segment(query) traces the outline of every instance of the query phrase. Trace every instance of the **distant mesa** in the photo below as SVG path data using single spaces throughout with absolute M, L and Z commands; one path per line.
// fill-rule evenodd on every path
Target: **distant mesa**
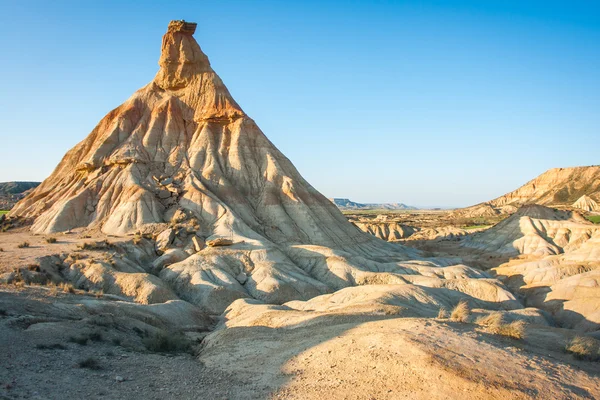
M 0 182 L 0 210 L 11 210 L 18 201 L 24 197 L 34 188 L 38 186 L 41 182 L 31 182 L 14 181 L 10 182 Z
M 345 198 L 332 198 L 328 199 L 335 204 L 339 209 L 344 210 L 416 210 L 418 207 L 409 206 L 405 204 L 401 203 L 360 203 L 354 202 L 349 199 Z

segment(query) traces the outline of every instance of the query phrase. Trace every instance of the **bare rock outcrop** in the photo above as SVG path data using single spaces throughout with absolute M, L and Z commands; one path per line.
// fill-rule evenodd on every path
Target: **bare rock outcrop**
M 10 216 L 33 220 L 32 231 L 37 234 L 49 234 L 81 227 L 119 236 L 135 233 L 141 245 L 154 237 L 156 254 L 162 256 L 144 264 L 142 273 L 155 273 L 173 289 L 176 295 L 214 313 L 221 313 L 234 299 L 251 297 L 270 303 L 303 300 L 349 286 L 386 282 L 404 282 L 403 274 L 419 274 L 419 269 L 444 267 L 453 262 L 442 260 L 423 260 L 418 251 L 383 241 L 362 232 L 346 220 L 337 207 L 305 181 L 292 164 L 267 138 L 234 100 L 193 37 L 194 24 L 173 20 L 163 38 L 158 72 L 152 82 L 136 92 L 131 98 L 105 116 L 86 138 L 67 153 L 51 175 L 11 211 Z M 121 282 L 120 272 L 96 265 L 81 269 L 82 275 L 95 282 Z M 151 302 L 154 296 L 138 296 L 130 287 L 143 288 L 132 282 L 119 286 L 125 295 Z M 149 275 L 146 284 L 157 294 L 161 286 Z M 159 291 L 165 299 L 170 297 L 169 292 Z
M 590 197 L 586 195 L 582 195 L 572 206 L 575 208 L 590 212 L 593 211 L 600 211 L 600 207 L 597 202 Z
M 486 231 L 469 237 L 461 242 L 462 246 L 487 254 L 499 254 L 515 258 L 493 269 L 492 273 L 502 280 L 513 290 L 519 292 L 525 297 L 527 305 L 542 308 L 552 313 L 562 326 L 588 331 L 597 331 L 600 327 L 600 226 L 590 223 L 575 212 L 557 210 L 537 205 L 523 207 L 512 216 Z
M 375 221 L 367 222 L 369 221 L 352 221 L 355 226 L 364 232 L 368 233 L 386 241 L 394 241 L 407 238 L 417 232 L 417 228 L 399 223 L 394 221 L 387 222 Z
M 555 168 L 547 171 L 515 190 L 490 201 L 465 208 L 457 210 L 452 214 L 456 217 L 479 217 L 490 216 L 494 214 L 512 214 L 519 207 L 524 205 L 535 204 L 550 206 L 571 206 L 584 209 L 589 207 L 588 203 L 584 198 L 600 198 L 600 165 L 591 166 L 564 168 Z M 585 200 L 580 204 L 585 207 L 579 207 L 572 203 L 578 203 L 581 198 Z
M 539 255 L 553 255 L 563 253 L 568 250 L 573 250 L 589 239 L 592 233 L 600 228 L 590 223 L 577 213 L 553 209 L 537 205 L 530 205 L 523 207 L 515 214 L 486 231 L 476 234 L 464 241 L 463 245 L 472 248 L 512 255 L 524 254 Z

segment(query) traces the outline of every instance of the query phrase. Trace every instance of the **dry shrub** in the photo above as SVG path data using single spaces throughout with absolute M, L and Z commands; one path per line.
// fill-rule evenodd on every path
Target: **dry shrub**
M 34 347 L 36 347 L 36 349 L 47 350 L 64 350 L 68 348 L 64 345 L 59 343 L 55 343 L 53 344 L 38 344 Z
M 52 296 L 57 296 L 58 294 L 58 288 L 55 284 L 53 287 L 52 285 L 49 291 L 49 295 Z
M 437 317 L 439 319 L 444 319 L 448 318 L 449 314 L 446 308 L 444 307 L 440 307 Z
M 98 342 L 102 341 L 103 339 L 103 338 L 100 332 L 99 332 L 96 331 L 89 334 L 88 337 L 91 341 Z
M 451 320 L 464 323 L 468 322 L 469 317 L 471 312 L 467 302 L 465 300 L 461 300 L 455 307 L 452 311 L 450 317 Z
M 488 327 L 496 327 L 502 324 L 503 322 L 503 316 L 501 312 L 494 312 L 482 317 L 480 317 L 476 322 L 477 324 L 482 325 Z
M 596 361 L 600 360 L 600 344 L 597 340 L 590 337 L 576 336 L 570 341 L 566 344 L 565 350 L 569 353 L 573 354 L 574 357 L 581 360 L 592 361 Z
M 105 240 L 101 241 L 93 242 L 85 242 L 78 245 L 79 250 L 99 250 L 108 249 L 112 247 L 113 245 L 109 241 Z
M 46 243 L 53 244 L 57 242 L 57 239 L 54 237 L 48 237 L 46 238 L 45 239 Z
M 493 334 L 500 335 L 517 339 L 523 339 L 525 336 L 525 330 L 526 324 L 524 320 L 519 320 L 508 323 L 505 322 L 501 312 L 495 312 L 480 318 L 477 320 L 477 324 L 485 326 L 487 331 Z
M 497 334 L 508 337 L 521 340 L 525 337 L 526 322 L 522 320 L 517 320 L 509 323 L 501 325 L 498 330 Z
M 29 271 L 36 272 L 40 272 L 40 265 L 38 264 L 29 264 L 27 267 Z
M 64 291 L 62 292 L 74 294 L 75 292 L 75 290 L 72 284 L 70 283 L 64 282 L 59 285 L 59 287 Z
M 81 244 L 78 244 L 78 249 L 83 250 L 90 250 L 94 248 L 94 244 L 90 242 L 85 242 Z
M 95 358 L 89 357 L 89 358 L 79 361 L 77 364 L 79 368 L 84 368 L 94 370 L 98 370 L 102 369 L 102 368 L 99 362 Z
M 71 336 L 68 340 L 69 342 L 78 344 L 83 346 L 87 345 L 89 338 L 86 336 L 81 336 L 77 337 L 75 336 Z
M 21 248 L 26 248 L 30 247 L 30 246 L 29 242 L 24 241 L 26 242 L 21 243 L 16 247 Z
M 72 261 L 78 261 L 78 260 L 86 258 L 86 256 L 82 254 L 74 252 L 72 253 L 70 253 L 67 259 L 67 260 L 69 259 Z
M 161 333 L 150 336 L 143 339 L 143 343 L 147 350 L 154 352 L 172 353 L 177 352 L 189 352 L 191 347 L 191 343 L 183 334 L 170 332 L 172 333 Z

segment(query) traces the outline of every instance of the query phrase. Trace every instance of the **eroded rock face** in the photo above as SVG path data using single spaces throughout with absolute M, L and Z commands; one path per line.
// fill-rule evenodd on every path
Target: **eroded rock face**
M 87 138 L 68 152 L 51 176 L 30 195 L 16 206 L 11 215 L 36 219 L 31 230 L 37 233 L 52 233 L 79 227 L 100 227 L 104 233 L 119 235 L 133 232 L 148 224 L 166 222 L 175 215 L 175 209 L 189 212 L 212 234 L 226 235 L 232 233 L 258 241 L 307 243 L 331 246 L 351 246 L 372 241 L 349 224 L 331 203 L 304 180 L 285 156 L 278 151 L 233 99 L 189 31 L 181 30 L 173 24 L 163 38 L 159 72 L 151 83 L 138 91 L 128 100 L 107 115 Z
M 541 256 L 548 255 L 554 255 L 574 250 L 590 238 L 592 233 L 600 229 L 587 221 L 577 213 L 552 209 L 538 205 L 523 206 L 517 213 L 488 230 L 470 237 L 463 242 L 464 246 L 483 250 L 487 252 L 497 252 L 509 255 L 528 254 Z
M 558 168 L 549 170 L 524 185 L 516 190 L 489 202 L 496 207 L 501 207 L 508 204 L 518 206 L 527 204 L 558 205 L 562 204 L 569 205 L 585 194 L 594 197 L 600 195 L 600 166 L 590 166 L 586 167 Z
M 416 272 L 402 262 L 421 257 L 418 251 L 385 242 L 362 232 L 348 222 L 335 205 L 306 182 L 287 158 L 273 145 L 233 99 L 193 37 L 193 29 L 180 21 L 172 22 L 163 38 L 159 71 L 153 81 L 107 115 L 87 138 L 68 152 L 50 177 L 14 208 L 11 215 L 34 219 L 32 232 L 51 233 L 79 227 L 99 229 L 106 234 L 121 235 L 137 233 L 156 236 L 156 253 L 165 255 L 144 265 L 144 272 L 157 273 L 173 287 L 177 295 L 218 314 L 235 298 L 253 297 L 268 302 L 280 303 L 291 300 L 304 300 L 342 287 L 377 282 L 404 282 L 398 274 Z M 421 263 L 432 268 L 447 264 L 431 260 Z M 99 274 L 108 278 L 108 271 Z
M 354 225 L 361 230 L 365 232 L 373 235 L 383 240 L 390 241 L 405 239 L 417 232 L 417 228 L 392 221 L 393 222 L 377 221 L 371 222 L 353 221 Z
M 550 206 L 571 206 L 589 211 L 594 211 L 589 209 L 594 199 L 600 199 L 600 166 L 584 166 L 586 167 L 556 168 L 549 170 L 515 190 L 488 202 L 457 210 L 453 213 L 453 217 L 479 217 L 492 216 L 496 214 L 513 214 L 520 206 L 535 204 Z
M 487 254 L 499 254 L 522 257 L 494 268 L 492 272 L 514 290 L 519 292 L 525 297 L 527 305 L 541 308 L 551 312 L 559 323 L 564 327 L 596 332 L 600 327 L 600 227 L 589 222 L 576 213 L 552 209 L 542 206 L 534 205 L 523 207 L 512 216 L 486 231 L 469 237 L 462 242 L 462 246 Z
M 573 207 L 576 208 L 586 211 L 596 211 L 600 210 L 600 207 L 599 207 L 597 202 L 595 201 L 590 197 L 586 195 L 584 195 L 578 199 L 574 204 L 573 202 Z
M 290 162 L 265 136 L 233 99 L 192 36 L 193 30 L 179 21 L 172 24 L 163 38 L 160 69 L 153 81 L 105 117 L 85 140 L 68 152 L 51 176 L 16 206 L 11 215 L 35 219 L 31 229 L 36 233 L 49 233 L 80 227 L 97 228 L 107 234 L 121 235 L 139 232 L 134 240 L 144 249 L 136 266 L 134 247 L 126 253 L 134 265 L 94 261 L 69 263 L 68 279 L 80 287 L 98 288 L 142 303 L 153 303 L 179 298 L 199 306 L 201 310 L 217 314 L 237 299 L 251 298 L 274 304 L 304 300 L 354 286 L 373 285 L 406 285 L 408 291 L 416 290 L 415 286 L 432 286 L 468 294 L 474 289 L 504 294 L 501 283 L 453 259 L 424 259 L 419 251 L 384 241 L 362 232 L 350 223 L 331 202 L 306 182 Z

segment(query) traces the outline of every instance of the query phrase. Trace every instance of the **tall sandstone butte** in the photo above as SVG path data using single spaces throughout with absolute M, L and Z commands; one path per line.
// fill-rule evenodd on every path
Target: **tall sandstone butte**
M 406 261 L 420 258 L 416 250 L 388 243 L 360 231 L 347 221 L 336 206 L 304 180 L 289 160 L 274 146 L 234 100 L 193 37 L 195 25 L 173 20 L 163 38 L 159 72 L 152 81 L 102 119 L 89 136 L 68 152 L 48 179 L 15 206 L 10 215 L 33 219 L 32 232 L 49 233 L 84 227 L 120 236 L 151 227 L 157 232 L 167 229 L 158 237 L 166 252 L 173 239 L 167 224 L 184 217 L 194 222 L 198 236 L 210 241 L 215 238 L 233 239 L 235 245 L 224 250 L 207 249 L 186 259 L 180 249 L 201 248 L 198 242 L 191 244 L 193 238 L 186 235 L 169 256 L 169 262 L 180 261 L 161 271 L 160 277 L 172 283 L 182 297 L 198 304 L 212 304 L 210 311 L 220 312 L 235 298 L 248 296 L 275 303 L 294 299 L 307 298 L 344 287 L 371 282 L 405 282 L 394 274 L 441 266 L 431 261 Z M 204 298 L 214 292 L 218 299 Z M 163 265 L 161 260 L 156 266 L 158 272 Z
M 35 233 L 52 233 L 80 227 L 99 227 L 104 233 L 120 235 L 130 233 L 149 223 L 168 222 L 178 208 L 189 210 L 206 226 L 224 234 L 231 229 L 242 235 L 253 235 L 252 231 L 275 242 L 293 242 L 329 245 L 345 245 L 366 242 L 370 239 L 353 228 L 329 201 L 303 179 L 288 159 L 274 146 L 234 100 L 193 37 L 195 25 L 181 21 L 172 21 L 163 39 L 158 72 L 153 81 L 103 118 L 88 137 L 68 152 L 54 171 L 37 189 L 15 207 L 10 215 L 34 218 L 32 229 Z

